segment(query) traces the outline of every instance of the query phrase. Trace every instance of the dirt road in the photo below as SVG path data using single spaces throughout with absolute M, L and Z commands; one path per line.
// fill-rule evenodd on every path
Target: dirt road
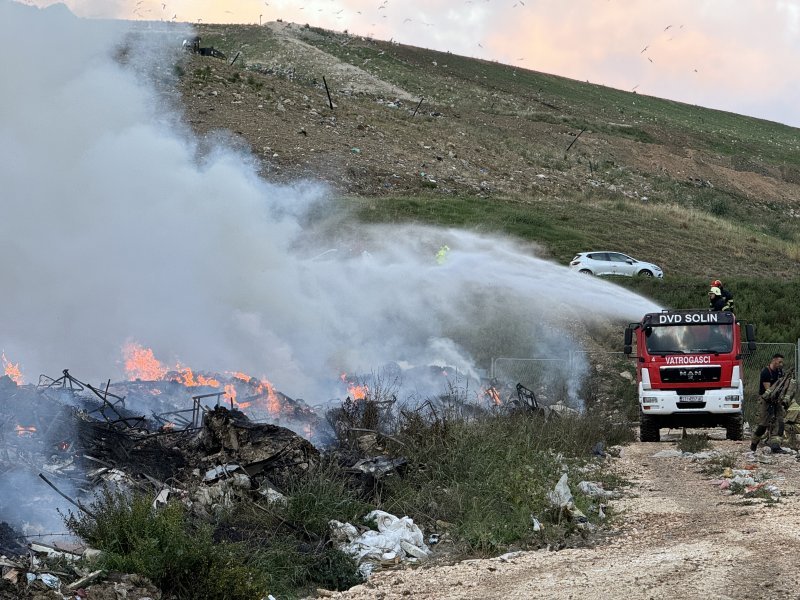
M 376 573 L 368 583 L 332 597 L 351 600 L 416 598 L 425 599 L 595 599 L 622 598 L 629 600 L 668 598 L 800 598 L 800 571 L 796 557 L 800 547 L 800 500 L 796 494 L 800 483 L 800 463 L 794 455 L 777 455 L 755 458 L 748 450 L 748 442 L 712 441 L 713 450 L 736 454 L 736 468 L 747 468 L 770 477 L 782 494 L 778 503 L 727 492 L 712 484 L 713 477 L 702 472 L 704 462 L 685 457 L 657 458 L 652 455 L 675 446 L 669 443 L 637 443 L 625 448 L 621 457 L 614 460 L 614 468 L 630 483 L 623 497 L 611 503 L 621 516 L 608 539 L 593 548 L 569 549 L 556 552 L 541 551 L 522 553 L 512 557 L 468 561 L 455 565 Z

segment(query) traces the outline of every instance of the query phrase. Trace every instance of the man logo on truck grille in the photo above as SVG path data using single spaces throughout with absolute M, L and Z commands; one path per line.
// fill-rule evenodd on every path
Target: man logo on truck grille
M 696 377 L 700 377 L 702 375 L 702 371 L 698 369 L 694 370 L 685 370 L 683 369 L 679 371 L 679 376 L 687 379 L 692 380 Z

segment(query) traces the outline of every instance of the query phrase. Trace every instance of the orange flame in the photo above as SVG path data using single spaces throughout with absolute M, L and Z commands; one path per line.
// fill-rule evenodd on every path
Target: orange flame
M 17 385 L 23 385 L 23 377 L 18 363 L 16 364 L 12 363 L 8 360 L 3 352 L 0 356 L 1 356 L 4 369 L 5 375 L 9 376 Z
M 22 437 L 25 436 L 31 436 L 37 431 L 36 427 L 32 426 L 26 426 L 16 425 L 15 428 L 17 435 Z
M 195 375 L 189 367 L 184 367 L 178 366 L 179 374 L 171 379 L 188 387 L 207 386 L 215 388 L 220 387 L 220 382 L 213 378 L 209 378 L 199 374 Z
M 487 397 L 493 402 L 495 406 L 500 406 L 502 403 L 502 401 L 499 393 L 495 387 L 491 385 L 491 387 L 485 389 L 484 392 Z
M 257 394 L 262 394 L 266 393 L 267 397 L 267 405 L 266 407 L 269 413 L 273 415 L 279 415 L 280 413 L 281 404 L 272 384 L 267 379 L 262 379 L 256 389 Z
M 230 399 L 233 405 L 239 409 L 245 409 L 255 405 L 264 408 L 273 416 L 280 416 L 282 407 L 282 402 L 272 383 L 267 380 L 253 377 L 243 372 L 226 372 L 231 378 L 228 383 L 193 372 L 191 368 L 178 364 L 172 371 L 156 359 L 152 350 L 135 343 L 128 343 L 123 348 L 126 372 L 129 378 L 151 381 L 164 380 L 174 381 L 188 387 L 206 386 L 214 388 L 223 388 L 225 396 Z M 243 383 L 247 385 L 247 402 L 237 402 L 237 385 L 241 392 Z M 161 390 L 151 390 L 152 395 L 159 395 Z
M 348 384 L 348 394 L 352 399 L 357 400 L 362 400 L 366 398 L 369 391 L 368 386 L 363 385 Z
M 369 392 L 368 386 L 355 384 L 347 381 L 347 374 L 343 372 L 340 376 L 341 381 L 347 384 L 347 390 L 348 396 L 354 400 L 362 400 L 366 398 Z
M 153 381 L 161 379 L 165 376 L 168 370 L 155 358 L 152 349 L 145 348 L 135 342 L 129 342 L 123 348 L 123 354 L 125 362 L 125 368 L 127 376 L 131 380 L 137 379 L 147 381 Z
M 237 393 L 235 388 L 233 384 L 226 384 L 224 387 L 225 394 L 231 401 L 236 402 Z

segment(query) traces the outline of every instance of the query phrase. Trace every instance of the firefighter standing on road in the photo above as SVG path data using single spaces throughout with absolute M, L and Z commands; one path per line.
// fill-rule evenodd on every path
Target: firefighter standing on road
M 784 355 L 776 353 L 771 359 L 769 364 L 761 371 L 759 389 L 759 405 L 758 424 L 753 433 L 750 447 L 751 451 L 755 451 L 761 438 L 765 433 L 769 432 L 768 444 L 773 450 L 780 449 L 780 445 L 784 431 L 784 421 L 785 409 L 780 398 L 764 399 L 764 393 L 783 376 Z

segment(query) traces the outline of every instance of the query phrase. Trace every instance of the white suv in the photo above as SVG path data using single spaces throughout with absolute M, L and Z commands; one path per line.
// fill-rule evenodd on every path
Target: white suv
M 663 278 L 663 270 L 655 264 L 640 261 L 622 253 L 602 251 L 600 252 L 585 252 L 577 254 L 570 263 L 570 268 L 577 270 L 581 273 L 597 275 L 612 275 L 639 276 Z

